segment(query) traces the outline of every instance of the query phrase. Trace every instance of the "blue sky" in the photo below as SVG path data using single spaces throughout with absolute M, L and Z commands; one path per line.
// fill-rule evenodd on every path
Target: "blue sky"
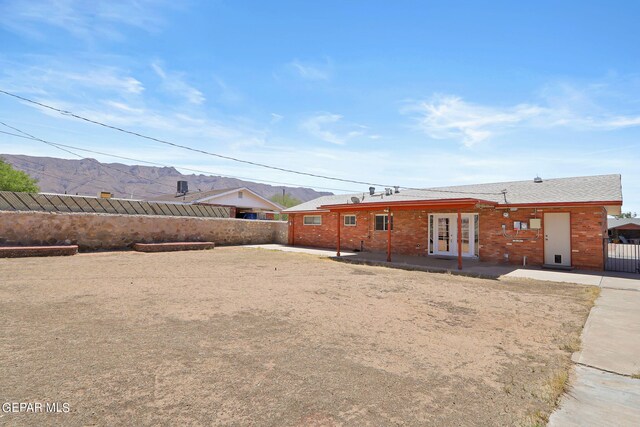
M 65 0 L 35 1 L 1 0 L 0 5 L 0 88 L 124 128 L 206 150 L 278 166 L 362 181 L 417 187 L 542 178 L 618 173 L 623 175 L 624 210 L 640 210 L 640 1 L 568 1 L 512 2 L 346 1 L 160 1 L 142 0 L 100 1 Z M 47 140 L 173 165 L 208 170 L 215 173 L 363 192 L 363 186 L 290 175 L 179 150 L 90 125 L 0 96 L 1 120 Z M 1 135 L 0 152 L 73 158 L 68 154 L 39 143 Z M 102 161 L 119 161 L 105 156 L 90 155 Z

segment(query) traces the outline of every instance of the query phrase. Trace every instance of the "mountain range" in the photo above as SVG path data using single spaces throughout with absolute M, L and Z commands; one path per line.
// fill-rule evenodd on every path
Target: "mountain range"
M 272 185 L 226 177 L 200 174 L 184 175 L 173 167 L 162 167 L 135 165 L 127 165 L 119 163 L 102 163 L 94 159 L 88 158 L 77 160 L 47 157 L 38 157 L 23 155 L 0 154 L 0 157 L 18 169 L 37 179 L 41 192 L 74 194 L 95 196 L 102 191 L 111 192 L 116 198 L 151 199 L 155 196 L 166 194 L 175 193 L 177 188 L 177 181 L 183 180 L 188 182 L 190 192 L 229 188 L 246 187 L 268 199 L 276 195 L 281 196 L 284 188 L 286 194 L 303 202 L 325 195 L 330 195 L 330 192 L 319 192 L 309 188 Z

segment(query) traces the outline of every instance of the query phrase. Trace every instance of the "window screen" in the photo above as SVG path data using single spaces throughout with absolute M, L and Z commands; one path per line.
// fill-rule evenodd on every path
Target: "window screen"
M 305 215 L 303 219 L 303 224 L 306 225 L 321 225 L 321 216 L 319 215 Z

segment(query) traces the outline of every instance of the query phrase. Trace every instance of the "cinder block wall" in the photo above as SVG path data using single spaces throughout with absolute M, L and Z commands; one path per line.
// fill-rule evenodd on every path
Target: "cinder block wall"
M 521 265 L 525 255 L 529 265 L 542 265 L 544 261 L 544 212 L 569 212 L 571 217 L 571 246 L 572 264 L 575 268 L 600 270 L 604 269 L 603 239 L 606 235 L 606 213 L 602 207 L 582 207 L 578 208 L 521 208 L 515 211 L 509 211 L 509 218 L 503 216 L 504 210 L 488 208 L 475 210 L 463 210 L 463 213 L 479 213 L 479 258 L 483 261 L 517 264 Z M 394 229 L 391 233 L 392 253 L 428 256 L 428 214 L 452 212 L 441 210 L 407 210 L 393 212 Z M 376 211 L 346 212 L 342 215 L 356 215 L 356 226 L 344 226 L 341 221 L 341 248 L 346 249 L 360 249 L 362 244 L 364 251 L 387 251 L 387 231 L 375 231 L 374 223 L 376 214 L 383 214 L 384 210 Z M 290 215 L 289 226 L 289 242 L 296 245 L 335 248 L 337 235 L 337 213 L 322 213 L 322 225 L 303 225 L 304 213 Z M 542 219 L 542 231 L 532 230 L 520 231 L 517 236 L 512 229 L 513 221 L 528 221 L 533 217 Z M 503 233 L 501 224 L 507 225 L 507 232 Z
M 287 243 L 287 223 L 282 221 L 243 220 L 224 218 L 207 218 L 131 215 L 73 213 L 13 212 L 1 211 L 0 216 L 0 244 L 11 245 L 77 244 L 81 250 L 118 249 L 126 248 L 134 242 L 144 242 L 211 241 L 219 245 L 257 244 L 272 243 Z

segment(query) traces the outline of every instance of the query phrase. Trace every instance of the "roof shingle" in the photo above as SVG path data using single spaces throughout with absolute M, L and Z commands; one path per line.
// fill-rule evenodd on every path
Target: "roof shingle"
M 622 202 L 621 178 L 619 174 L 604 175 L 564 178 L 546 179 L 538 184 L 532 180 L 442 187 L 433 188 L 422 190 L 403 190 L 398 194 L 393 194 L 389 196 L 371 196 L 367 193 L 360 193 L 325 196 L 306 202 L 288 209 L 283 212 L 313 211 L 324 205 L 343 204 L 351 204 L 351 197 L 358 197 L 362 202 L 375 203 L 386 203 L 398 201 L 456 199 L 465 198 L 474 198 L 491 201 L 502 205 L 507 204 L 513 205 L 522 204 L 552 203 L 609 202 Z M 506 195 L 501 194 L 506 189 Z

